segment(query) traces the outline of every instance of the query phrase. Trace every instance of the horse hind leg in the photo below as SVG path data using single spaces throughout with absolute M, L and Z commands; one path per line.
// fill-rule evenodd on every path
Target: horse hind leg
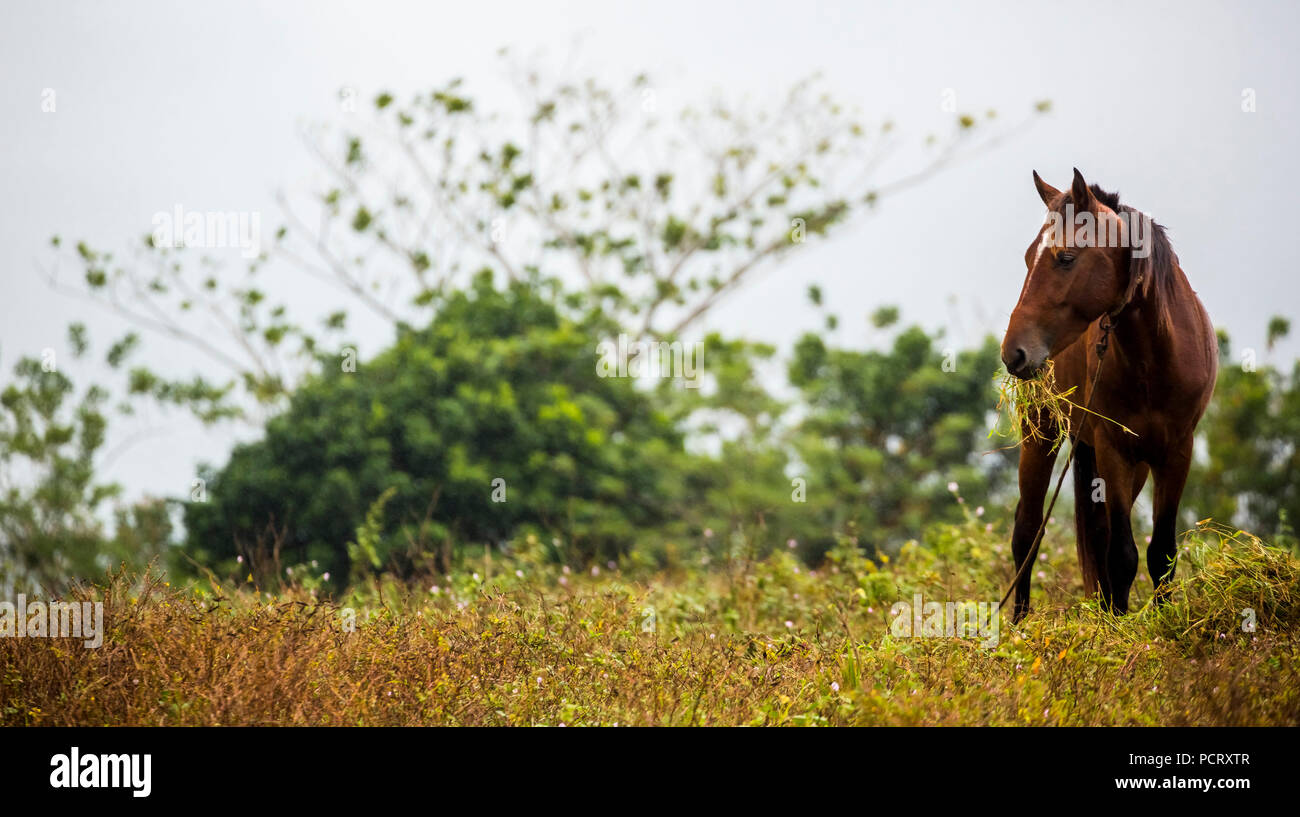
M 1107 537 L 1104 488 L 1098 481 L 1095 452 L 1092 446 L 1076 439 L 1072 466 L 1075 504 L 1076 551 L 1083 582 L 1084 596 L 1093 596 L 1101 591 L 1099 571 L 1104 568 L 1103 556 L 1106 547 Z

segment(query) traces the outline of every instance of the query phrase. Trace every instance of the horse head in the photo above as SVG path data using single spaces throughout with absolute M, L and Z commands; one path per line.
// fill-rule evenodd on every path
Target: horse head
M 1026 277 L 1001 347 L 1001 357 L 1009 373 L 1024 380 L 1036 376 L 1048 361 L 1078 339 L 1092 322 L 1125 306 L 1142 283 L 1144 259 L 1150 255 L 1151 219 L 1130 208 L 1119 208 L 1118 197 L 1088 184 L 1076 168 L 1070 190 L 1063 192 L 1044 182 L 1036 172 L 1032 175 L 1039 195 L 1048 209 L 1047 219 L 1025 253 Z

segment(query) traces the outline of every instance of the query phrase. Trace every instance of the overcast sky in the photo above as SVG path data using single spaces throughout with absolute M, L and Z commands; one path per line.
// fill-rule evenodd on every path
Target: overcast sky
M 951 117 L 940 109 L 941 93 L 952 88 L 962 110 L 998 109 L 1004 121 L 1019 119 L 1037 99 L 1052 99 L 1054 112 L 1015 140 L 885 202 L 880 210 L 752 283 L 710 316 L 708 327 L 788 346 L 797 335 L 821 324 L 803 293 L 817 282 L 842 322 L 835 340 L 850 346 L 874 342 L 864 317 L 880 304 L 900 304 L 905 319 L 945 331 L 961 346 L 1003 331 L 1024 275 L 1023 253 L 1043 215 L 1030 170 L 1063 187 L 1073 166 L 1165 224 L 1194 288 L 1237 347 L 1262 347 L 1264 322 L 1275 313 L 1297 318 L 1291 189 L 1300 177 L 1297 3 L 1000 3 L 576 2 L 439 3 L 47 2 L 0 6 L 0 271 L 0 366 L 5 380 L 17 356 L 65 349 L 64 330 L 70 320 L 84 320 L 101 340 L 123 328 L 91 306 L 50 292 L 36 272 L 53 233 L 119 249 L 149 232 L 153 215 L 180 202 L 193 211 L 258 211 L 277 224 L 276 190 L 309 188 L 319 172 L 298 135 L 304 123 L 339 121 L 338 90 L 415 92 L 463 75 L 473 90 L 494 88 L 500 46 L 564 58 L 579 41 L 582 65 L 613 80 L 648 72 L 665 107 L 705 100 L 712 94 L 774 101 L 797 79 L 820 70 L 836 96 L 920 139 Z M 107 476 L 126 482 L 129 494 L 185 495 L 197 459 L 223 463 L 233 439 L 252 431 L 204 432 L 174 415 L 141 418 L 152 431 L 111 461 Z M 153 339 L 150 359 L 175 371 L 192 364 L 189 351 Z M 1289 365 L 1299 346 L 1291 340 L 1265 359 Z M 1253 89 L 1256 111 L 1242 111 L 1243 90 Z M 46 88 L 56 93 L 55 112 L 41 110 Z M 313 292 L 295 304 L 310 312 Z

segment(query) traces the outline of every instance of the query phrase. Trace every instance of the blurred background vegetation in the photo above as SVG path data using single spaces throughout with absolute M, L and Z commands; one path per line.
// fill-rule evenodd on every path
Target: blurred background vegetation
M 516 551 L 563 565 L 733 563 L 787 551 L 811 564 L 852 554 L 892 554 L 933 524 L 978 518 L 993 526 L 1014 508 L 1014 439 L 993 436 L 997 339 L 959 350 L 880 304 L 850 304 L 848 321 L 868 313 L 880 342 L 868 349 L 838 348 L 811 332 L 787 350 L 699 329 L 701 319 L 731 292 L 895 193 L 995 145 L 1051 107 L 1039 101 L 1018 125 L 956 112 L 950 133 L 933 137 L 927 161 L 902 179 L 879 185 L 872 170 L 895 142 L 890 121 L 869 125 L 804 81 L 770 110 L 711 105 L 661 121 L 647 102 L 645 77 L 615 89 L 593 79 L 569 84 L 517 69 L 516 115 L 483 109 L 456 81 L 404 101 L 379 93 L 366 132 L 320 131 L 311 146 L 330 182 L 307 197 L 283 199 L 285 221 L 258 257 L 231 275 L 199 247 L 160 247 L 149 237 L 124 255 L 54 238 L 50 252 L 77 275 L 52 282 L 119 314 L 132 330 L 100 349 L 80 324 L 68 328 L 71 346 L 98 374 L 81 387 L 51 361 L 26 356 L 12 368 L 0 400 L 0 587 L 54 590 L 124 562 L 135 568 L 156 560 L 177 578 L 209 571 L 271 590 L 297 569 L 336 589 L 375 573 L 415 579 L 446 574 L 467 562 Z M 1290 520 L 1300 510 L 1296 482 L 1300 370 L 1236 365 L 1228 337 L 1220 334 L 1221 372 L 1184 505 L 1187 525 L 1206 515 L 1291 542 Z M 100 479 L 108 424 L 145 404 L 186 411 L 208 424 L 252 423 L 262 432 L 222 462 L 201 467 L 188 495 L 122 501 L 123 488 Z M 703 383 L 599 376 L 597 345 L 621 334 L 635 340 L 702 343 Z M 354 309 L 391 328 L 389 348 L 361 357 L 351 310 L 304 316 L 262 284 L 267 268 L 341 291 Z M 185 345 L 204 361 L 190 377 L 175 380 L 132 361 L 145 342 Z M 831 330 L 842 320 L 814 285 L 807 293 Z M 1271 342 L 1288 334 L 1285 319 L 1269 324 Z

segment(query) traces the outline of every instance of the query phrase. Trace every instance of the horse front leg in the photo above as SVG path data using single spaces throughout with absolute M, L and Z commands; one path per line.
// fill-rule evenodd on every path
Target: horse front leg
M 1154 469 L 1153 525 L 1152 538 L 1147 550 L 1148 570 L 1154 586 L 1156 604 L 1163 604 L 1168 596 L 1169 583 L 1173 578 L 1177 553 L 1176 531 L 1179 504 L 1184 490 L 1192 458 L 1191 443 L 1178 450 L 1169 452 L 1164 462 Z
M 1015 568 L 1018 572 L 1028 558 L 1039 527 L 1043 520 L 1044 502 L 1057 452 L 1046 442 L 1024 437 L 1021 445 L 1018 474 L 1020 499 L 1017 505 L 1011 545 Z M 1024 569 L 1016 583 L 1012 621 L 1019 622 L 1029 611 L 1033 566 Z M 1051 439 L 1055 433 L 1044 430 L 1044 435 Z
M 1138 464 L 1107 444 L 1097 450 L 1098 470 L 1103 483 L 1106 522 L 1105 541 L 1093 550 L 1101 558 L 1097 566 L 1103 608 L 1120 615 L 1128 612 L 1130 590 L 1137 573 L 1139 559 L 1131 527 L 1131 509 L 1135 499 L 1134 486 L 1142 484 L 1137 479 L 1140 472 Z

